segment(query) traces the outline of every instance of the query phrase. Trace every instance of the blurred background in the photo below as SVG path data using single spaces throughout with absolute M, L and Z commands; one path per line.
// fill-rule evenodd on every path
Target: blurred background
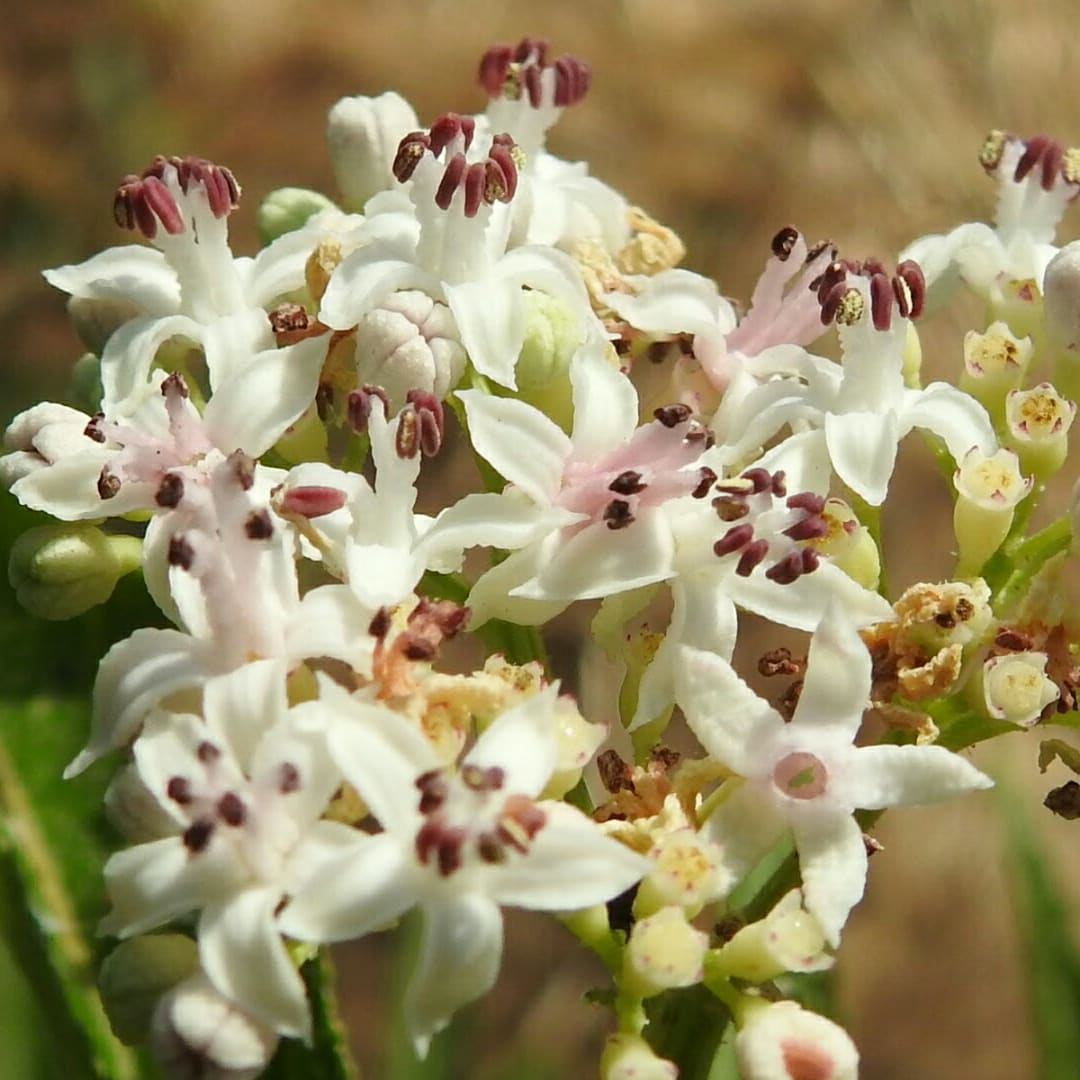
M 715 277 L 726 295 L 747 299 L 777 227 L 794 223 L 812 240 L 830 237 L 847 256 L 891 259 L 912 237 L 991 215 L 994 193 L 975 156 L 991 127 L 1080 142 L 1072 7 L 1064 0 L 822 0 L 796 5 L 787 0 L 547 0 L 542 4 L 431 0 L 225 3 L 221 0 L 96 0 L 93 4 L 42 0 L 7 10 L 0 50 L 0 115 L 5 145 L 0 158 L 0 410 L 3 420 L 37 399 L 60 399 L 79 344 L 65 321 L 63 298 L 40 279 L 41 268 L 77 261 L 127 238 L 112 224 L 111 201 L 120 177 L 143 168 L 155 153 L 199 154 L 233 169 L 246 194 L 230 225 L 235 253 L 255 252 L 254 210 L 265 193 L 284 184 L 334 191 L 322 137 L 326 109 L 342 95 L 398 89 L 428 122 L 441 112 L 481 109 L 475 66 L 487 45 L 533 34 L 592 63 L 594 85 L 586 101 L 562 117 L 548 147 L 563 157 L 579 159 L 685 238 L 688 266 Z M 1037 775 L 1035 737 L 1011 736 L 975 755 L 1012 795 L 888 815 L 877 834 L 886 849 L 873 860 L 869 891 L 848 929 L 839 969 L 837 1012 L 862 1047 L 865 1080 L 947 1080 L 967 1076 L 1003 1080 L 1049 1075 L 1037 1061 L 1028 988 L 1002 824 L 1006 817 L 1030 822 L 1067 896 L 1080 901 L 1075 825 L 1053 818 L 1040 805 L 1045 791 L 1068 775 Z M 560 929 L 541 919 L 510 917 L 506 960 L 498 990 L 465 1013 L 472 1077 L 523 1077 L 523 1053 L 534 1076 L 589 1076 L 607 1018 L 575 1000 L 600 975 Z M 917 448 L 906 455 L 886 527 L 898 585 L 913 580 L 902 551 L 917 551 L 924 574 L 949 572 L 947 500 Z M 379 1056 L 383 1030 L 393 1021 L 394 954 L 368 941 L 339 953 L 339 971 L 358 1054 L 372 1076 L 397 1075 Z M 961 360 L 961 321 L 938 318 L 925 336 L 929 372 L 956 376 Z M 1080 211 L 1074 210 L 1060 236 L 1077 235 Z M 927 571 L 926 551 L 942 553 Z M 1059 1075 L 1078 1076 L 1075 1060 Z

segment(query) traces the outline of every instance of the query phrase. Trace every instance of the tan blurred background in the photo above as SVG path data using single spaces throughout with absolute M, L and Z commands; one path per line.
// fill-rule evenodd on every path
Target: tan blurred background
M 79 260 L 123 238 L 110 219 L 116 181 L 160 153 L 197 153 L 231 167 L 246 191 L 232 225 L 235 252 L 254 251 L 254 209 L 264 193 L 283 184 L 333 189 L 322 138 L 325 111 L 340 95 L 397 89 L 411 99 L 421 117 L 481 108 L 474 67 L 487 44 L 535 34 L 590 61 L 595 76 L 589 98 L 563 118 L 550 143 L 555 153 L 591 161 L 593 171 L 683 234 L 690 265 L 717 278 L 726 294 L 746 299 L 777 227 L 792 222 L 812 239 L 830 237 L 849 255 L 892 257 L 911 237 L 989 215 L 994 191 L 975 161 L 982 137 L 992 126 L 1080 141 L 1073 7 L 1065 0 L 828 0 L 799 4 L 784 0 L 549 0 L 543 4 L 268 0 L 244 5 L 214 0 L 102 0 L 92 3 L 42 0 L 6 10 L 0 71 L 0 335 L 7 359 L 0 377 L 2 418 L 36 399 L 60 396 L 78 345 L 64 319 L 62 299 L 39 278 L 41 267 Z M 874 858 L 868 898 L 852 919 L 841 962 L 841 1011 L 863 1051 L 865 1080 L 1023 1080 L 1036 1072 L 1000 849 L 999 808 L 987 797 L 962 804 L 893 814 L 879 832 L 887 850 Z M 567 1003 L 597 976 L 560 931 L 537 919 L 514 918 L 500 990 L 469 1012 L 479 1077 L 500 1077 L 523 1046 L 567 1076 L 589 1075 L 606 1018 Z M 979 755 L 979 761 L 1017 786 L 1079 901 L 1074 826 L 1051 818 L 1038 804 L 1053 780 L 1035 776 L 1035 739 L 1016 736 Z M 927 573 L 948 573 L 948 521 L 930 533 L 924 516 L 945 504 L 916 451 L 899 481 L 904 501 L 886 516 L 893 550 L 940 551 Z M 369 1063 L 386 1017 L 387 955 L 368 945 L 341 953 L 342 978 L 359 1054 Z M 954 373 L 959 362 L 958 323 L 941 322 L 927 340 L 931 369 Z M 897 578 L 905 584 L 916 570 L 903 562 Z M 1078 233 L 1078 210 L 1062 235 Z

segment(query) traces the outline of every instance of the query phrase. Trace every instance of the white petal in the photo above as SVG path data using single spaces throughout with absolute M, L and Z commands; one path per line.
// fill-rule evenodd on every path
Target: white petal
M 455 1011 L 490 990 L 495 982 L 501 961 L 503 933 L 501 913 L 497 905 L 485 896 L 470 894 L 424 905 L 424 930 L 419 964 L 410 981 L 405 1000 L 406 1019 L 418 1056 L 424 1057 L 434 1035 L 448 1024 Z
M 602 834 L 593 821 L 576 809 L 564 803 L 544 801 L 541 806 L 547 818 L 524 857 L 513 855 L 504 863 L 492 868 L 484 883 L 498 904 L 540 910 L 572 911 L 607 901 L 623 892 L 651 870 L 652 863 L 617 841 Z
M 976 447 L 986 456 L 992 455 L 997 448 L 997 442 L 990 419 L 983 405 L 968 394 L 951 385 L 935 382 L 920 391 L 906 391 L 902 420 L 904 429 L 918 428 L 932 431 L 944 440 L 957 464 L 971 448 Z
M 754 867 L 761 858 L 767 854 L 788 829 L 788 820 L 778 807 L 776 800 L 765 797 L 758 785 L 736 780 L 727 782 L 731 787 L 730 792 L 709 816 L 705 824 L 707 838 L 717 845 L 721 854 L 721 869 L 729 880 L 739 880 Z
M 296 660 L 327 656 L 349 663 L 361 674 L 370 675 L 374 644 L 369 628 L 374 611 L 362 603 L 347 585 L 328 584 L 311 589 L 305 594 L 298 608 L 290 617 L 287 629 L 287 651 L 289 659 Z
M 823 813 L 815 807 L 810 814 L 799 814 L 792 823 L 798 852 L 805 906 L 817 919 L 827 940 L 834 948 L 838 945 L 841 931 L 852 908 L 864 894 L 867 869 L 867 856 L 861 828 L 851 815 Z
M 285 685 L 286 669 L 284 661 L 275 659 L 248 663 L 227 674 L 208 679 L 203 688 L 203 714 L 209 729 L 224 739 L 240 766 L 249 773 L 256 749 L 267 730 L 285 718 L 288 710 Z
M 490 619 L 502 619 L 521 625 L 540 625 L 553 618 L 568 606 L 568 600 L 539 600 L 513 595 L 514 590 L 537 574 L 544 561 L 542 543 L 536 543 L 517 551 L 481 575 L 470 592 L 467 603 L 471 613 L 469 627 L 474 630 Z
M 718 288 L 712 280 L 692 272 L 676 268 L 667 270 L 646 279 L 641 291 L 635 295 L 623 293 L 607 293 L 603 299 L 613 311 L 635 328 L 646 333 L 674 334 L 680 332 L 711 335 L 724 335 L 735 327 L 735 315 L 729 304 L 719 296 Z
M 145 245 L 126 245 L 107 249 L 80 264 L 64 266 L 42 272 L 45 279 L 53 286 L 76 297 L 92 299 L 129 301 L 148 316 L 159 318 L 178 312 L 180 304 L 180 288 L 175 272 L 160 251 Z
M 507 481 L 516 485 L 541 505 L 550 505 L 560 488 L 564 466 L 572 450 L 570 439 L 546 416 L 536 408 L 518 400 L 493 396 L 479 391 L 461 391 L 457 395 L 465 404 L 470 439 L 474 449 Z
M 356 325 L 366 313 L 376 307 L 386 297 L 397 290 L 430 287 L 429 275 L 424 274 L 412 262 L 400 257 L 405 252 L 402 245 L 389 245 L 381 243 L 360 250 L 349 256 L 338 265 L 331 276 L 321 303 L 319 318 L 324 324 L 336 329 L 349 329 Z
M 47 513 L 60 520 L 75 521 L 121 515 L 151 506 L 154 492 L 152 485 L 135 482 L 123 483 L 114 498 L 102 500 L 97 486 L 103 467 L 115 456 L 115 452 L 88 441 L 78 456 L 67 457 L 50 465 L 35 468 L 12 485 L 11 492 L 24 506 Z
M 304 986 L 275 925 L 273 912 L 281 897 L 276 888 L 253 888 L 241 892 L 222 903 L 206 907 L 199 922 L 198 935 L 200 959 L 207 976 L 219 992 L 283 1035 L 307 1039 L 310 1034 L 311 1020 Z
M 544 788 L 555 767 L 557 755 L 556 729 L 557 723 L 554 713 L 557 686 L 551 686 L 502 714 L 482 734 L 465 759 L 467 763 L 483 768 L 498 767 L 505 772 L 505 790 L 509 793 L 518 793 L 534 797 Z
M 627 375 L 607 362 L 606 349 L 587 347 L 577 350 L 571 362 L 570 372 L 573 390 L 574 415 L 572 441 L 575 459 L 585 460 L 610 451 L 628 441 L 638 426 L 638 398 L 636 390 Z
M 524 340 L 527 315 L 520 288 L 512 284 L 495 280 L 484 280 L 444 286 L 443 293 L 456 322 L 462 344 L 474 368 L 482 375 L 510 389 L 516 388 L 514 370 Z
M 866 809 L 878 809 L 890 806 L 920 804 L 992 786 L 992 780 L 977 769 L 965 758 L 942 747 L 882 745 L 855 749 L 851 769 L 838 779 L 836 790 L 851 806 Z
M 873 506 L 879 506 L 884 501 L 894 468 L 899 438 L 899 422 L 895 412 L 889 411 L 884 414 L 873 412 L 828 413 L 825 417 L 825 430 L 830 456 L 837 474 L 849 487 Z

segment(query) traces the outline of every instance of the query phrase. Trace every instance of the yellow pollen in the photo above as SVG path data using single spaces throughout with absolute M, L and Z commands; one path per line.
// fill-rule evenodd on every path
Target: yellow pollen
M 1080 183 L 1080 148 L 1074 147 L 1066 149 L 1061 165 L 1061 173 L 1066 182 L 1073 184 Z
M 996 169 L 1001 160 L 1006 142 L 1007 137 L 1005 132 L 998 130 L 992 130 L 987 136 L 979 152 L 979 160 L 984 169 L 991 171 Z
M 853 288 L 847 291 L 839 303 L 836 315 L 836 323 L 848 326 L 855 324 L 863 315 L 865 308 L 865 300 L 862 292 L 857 289 Z

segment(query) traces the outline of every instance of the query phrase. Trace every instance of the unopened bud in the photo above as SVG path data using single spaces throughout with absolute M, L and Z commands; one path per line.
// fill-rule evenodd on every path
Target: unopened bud
M 153 1013 L 160 999 L 198 968 L 198 950 L 194 939 L 182 934 L 156 934 L 131 938 L 119 944 L 102 963 L 98 978 L 98 987 L 104 1009 L 114 1033 L 124 1044 L 133 1045 L 144 1042 L 149 1038 Z
M 396 183 L 392 167 L 402 138 L 419 127 L 417 116 L 409 103 L 395 92 L 389 91 L 376 97 L 358 96 L 342 98 L 330 109 L 327 127 L 328 149 L 337 182 L 347 209 L 361 210 L 367 200 L 379 192 L 393 188 Z
M 683 828 L 663 834 L 648 853 L 654 868 L 640 884 L 634 906 L 634 913 L 640 919 L 668 906 L 680 906 L 688 917 L 695 917 L 705 904 L 722 899 L 736 883 L 725 866 L 721 849 L 691 828 Z
M 834 1022 L 803 1009 L 794 1001 L 782 1001 L 761 1005 L 747 1011 L 735 1041 L 740 1080 L 857 1080 L 859 1055 L 850 1037 Z
M 270 1061 L 278 1042 L 277 1034 L 216 991 L 205 976 L 199 973 L 178 986 L 160 1001 L 153 1017 L 152 1049 L 156 1060 L 168 1080 L 255 1080 Z
M 671 906 L 635 923 L 625 953 L 622 983 L 628 992 L 641 997 L 651 996 L 668 989 L 693 985 L 701 980 L 705 955 L 708 949 L 708 936 L 691 925 L 681 907 Z
M 64 523 L 30 529 L 17 539 L 11 550 L 8 569 L 9 580 L 21 604 L 35 616 L 52 620 L 62 620 L 74 617 L 107 600 L 112 593 L 119 578 L 141 566 L 141 541 L 133 536 L 107 535 L 95 526 L 81 523 Z
M 317 191 L 296 187 L 283 187 L 270 192 L 263 200 L 256 213 L 256 225 L 260 241 L 265 246 L 279 237 L 302 227 L 313 216 L 321 211 L 338 208 L 328 197 Z
M 987 457 L 976 447 L 967 452 L 954 476 L 958 497 L 954 507 L 954 529 L 958 547 L 957 577 L 972 577 L 998 548 L 1007 535 L 1012 523 L 1016 506 L 1031 490 L 1034 479 L 1021 477 L 1018 454 L 1004 448 Z
M 640 1035 L 620 1032 L 609 1036 L 599 1063 L 600 1080 L 677 1080 L 680 1071 L 673 1062 L 660 1058 Z
M 1050 383 L 1041 383 L 1032 389 L 1011 391 L 1006 400 L 1005 412 L 1011 444 L 1019 455 L 1021 467 L 1043 482 L 1059 470 L 1064 463 L 1068 447 L 1068 432 L 1076 413 L 1076 404 L 1061 397 Z
M 829 556 L 833 563 L 864 588 L 874 591 L 878 587 L 881 567 L 879 550 L 869 530 L 863 526 L 854 512 L 842 499 L 829 498 L 825 503 L 820 516 L 828 529 L 823 536 L 809 540 L 808 544 L 824 555 Z
M 1006 323 L 1000 321 L 992 323 L 985 332 L 969 331 L 964 338 L 964 369 L 959 382 L 960 388 L 969 393 L 984 405 L 994 422 L 999 424 L 1004 416 L 1004 403 L 1007 394 L 1020 386 L 1032 358 L 1034 347 L 1029 337 L 1017 338 Z
M 766 982 L 786 972 L 808 972 L 826 969 L 832 965 L 832 959 L 826 952 L 826 942 L 818 920 L 803 908 L 801 890 L 793 890 L 782 899 L 766 917 L 741 929 L 709 961 L 710 976 L 716 974 L 729 978 L 734 977 L 757 983 Z
M 1041 652 L 1026 651 L 990 657 L 983 666 L 983 691 L 987 710 L 993 718 L 1027 728 L 1037 722 L 1044 709 L 1059 697 L 1059 687 L 1045 674 L 1047 655 Z
M 144 843 L 162 838 L 175 833 L 175 819 L 167 812 L 147 785 L 135 765 L 127 765 L 119 770 L 112 778 L 104 796 L 104 810 L 109 821 L 130 843 Z M 193 708 L 197 708 L 197 699 L 191 703 Z
M 584 769 L 606 736 L 606 728 L 601 724 L 587 722 L 581 714 L 573 698 L 563 695 L 558 698 L 555 707 L 556 762 L 554 770 L 542 794 L 544 799 L 560 799 L 578 783 Z

